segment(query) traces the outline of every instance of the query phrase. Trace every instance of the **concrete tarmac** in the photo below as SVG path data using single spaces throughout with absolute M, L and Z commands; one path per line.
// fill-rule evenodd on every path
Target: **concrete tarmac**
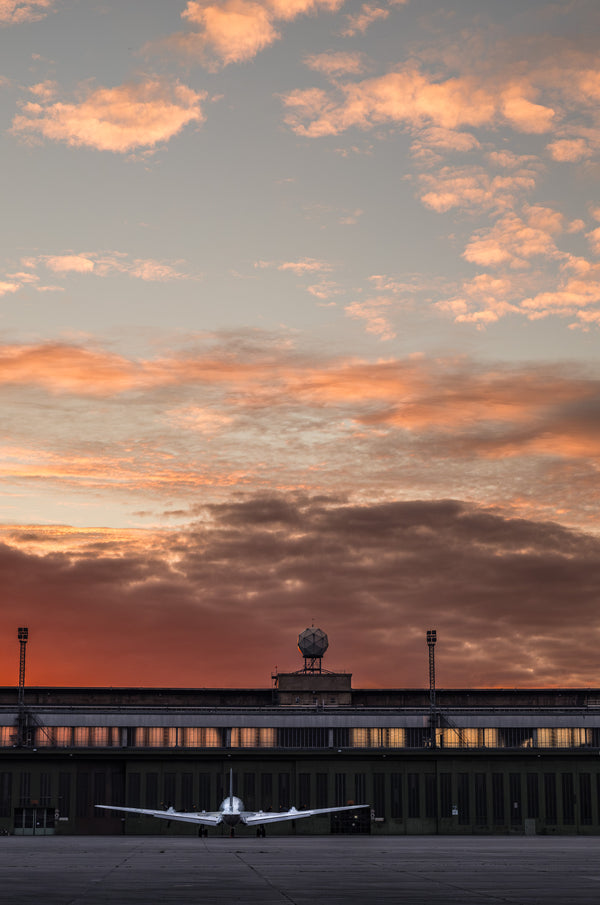
M 593 905 L 600 903 L 599 837 L 275 837 L 271 838 L 113 837 L 10 837 L 0 837 L 0 897 L 8 905 L 162 905 L 166 903 L 216 905 L 239 903 L 246 905 L 385 905 L 404 902 L 408 905 L 497 905 L 502 902 L 523 905 Z

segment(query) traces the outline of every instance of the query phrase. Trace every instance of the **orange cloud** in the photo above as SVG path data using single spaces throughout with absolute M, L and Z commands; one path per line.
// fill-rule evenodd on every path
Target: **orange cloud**
M 366 328 L 367 332 L 377 336 L 382 340 L 392 340 L 396 335 L 391 324 L 385 315 L 386 309 L 388 309 L 392 303 L 390 298 L 380 297 L 365 300 L 364 302 L 355 302 L 346 306 L 345 311 L 347 315 L 355 319 L 361 319 L 366 321 Z
M 358 52 L 340 52 L 323 53 L 311 55 L 305 58 L 304 62 L 309 68 L 322 73 L 328 77 L 336 77 L 344 74 L 349 75 L 353 74 L 358 75 L 363 73 L 367 67 L 367 65 L 363 54 Z
M 172 35 L 163 42 L 178 53 L 197 59 L 211 69 L 224 65 L 248 61 L 281 37 L 276 23 L 290 21 L 301 15 L 336 11 L 345 0 L 224 0 L 218 3 L 207 0 L 189 0 L 181 17 L 197 30 Z
M 600 405 L 597 380 L 584 372 L 554 367 L 485 366 L 465 359 L 391 358 L 375 361 L 306 355 L 253 333 L 242 337 L 208 338 L 196 348 L 135 360 L 104 349 L 72 345 L 17 346 L 0 348 L 0 371 L 5 436 L 12 440 L 0 450 L 0 476 L 9 519 L 12 499 L 19 511 L 37 512 L 43 499 L 50 513 L 60 512 L 70 499 L 96 523 L 98 511 L 117 513 L 115 520 L 100 516 L 105 525 L 144 507 L 154 524 L 162 516 L 157 507 L 188 513 L 196 500 L 223 500 L 232 492 L 297 490 L 334 494 L 360 492 L 364 499 L 409 492 L 418 495 L 462 495 L 548 516 L 568 510 L 572 525 L 594 520 L 592 508 L 599 500 L 595 463 L 600 453 Z M 391 306 L 377 304 L 347 313 L 384 332 Z M 526 485 L 527 502 L 518 502 Z M 35 407 L 34 422 L 25 414 Z
M 0 297 L 7 294 L 16 292 L 20 288 L 21 284 L 20 282 L 8 281 L 0 281 Z
M 363 4 L 359 12 L 355 14 L 348 14 L 347 19 L 348 24 L 341 32 L 342 36 L 347 37 L 351 37 L 355 35 L 359 32 L 364 33 L 371 24 L 378 20 L 387 19 L 389 15 L 389 10 L 366 3 Z
M 70 273 L 91 274 L 102 277 L 119 273 L 147 281 L 163 282 L 191 278 L 188 274 L 181 272 L 172 264 L 151 259 L 132 259 L 124 252 L 87 252 L 78 254 L 44 255 L 21 259 L 24 265 L 35 270 L 41 265 L 56 273 L 63 274 Z M 21 282 L 26 282 L 30 279 L 38 279 L 33 274 L 20 274 Z
M 325 262 L 312 258 L 304 258 L 297 261 L 284 262 L 278 265 L 276 269 L 283 271 L 290 271 L 299 276 L 306 274 L 312 274 L 331 270 L 331 267 Z
M 473 75 L 437 79 L 413 66 L 408 65 L 398 71 L 357 83 L 340 85 L 339 96 L 329 96 L 324 93 L 317 94 L 311 89 L 291 92 L 282 99 L 289 112 L 285 121 L 299 134 L 314 137 L 337 134 L 352 127 L 367 129 L 380 124 L 400 122 L 417 127 L 430 123 L 448 130 L 455 130 L 464 127 L 491 127 L 503 120 L 518 131 L 536 133 L 547 131 L 551 128 L 555 114 L 553 109 L 532 102 L 526 95 L 536 93 L 530 83 L 519 84 L 509 81 L 506 85 L 489 85 Z
M 480 126 L 491 122 L 496 108 L 496 102 L 490 93 L 480 87 L 474 79 L 449 79 L 444 82 L 436 82 L 415 68 L 407 67 L 403 70 L 379 77 L 340 86 L 340 100 L 313 89 L 293 91 L 282 98 L 288 110 L 286 121 L 296 133 L 311 137 L 338 134 L 352 127 L 367 129 L 377 125 L 396 121 L 419 125 L 431 122 L 448 129 L 454 129 L 464 125 Z
M 206 96 L 205 92 L 198 93 L 183 85 L 157 79 L 137 83 L 129 83 L 113 88 L 100 88 L 88 91 L 80 103 L 40 102 L 23 104 L 21 113 L 14 118 L 11 131 L 14 135 L 29 140 L 44 138 L 65 143 L 72 147 L 85 146 L 124 154 L 139 148 L 151 148 L 170 139 L 191 122 L 203 123 L 204 117 L 200 103 Z
M 561 257 L 554 240 L 555 235 L 563 231 L 562 214 L 541 206 L 533 206 L 526 210 L 526 220 L 511 213 L 497 221 L 491 229 L 482 231 L 479 237 L 472 239 L 462 255 L 467 261 L 484 266 L 494 266 L 507 263 L 511 268 L 523 268 L 529 266 L 530 258 L 541 255 L 548 257 Z
M 452 167 L 446 166 L 433 173 L 424 173 L 419 176 L 420 196 L 424 205 L 437 212 L 445 212 L 457 207 L 470 209 L 503 210 L 512 208 L 520 197 L 533 191 L 535 187 L 537 175 L 534 170 L 523 170 L 508 174 L 494 175 L 477 166 Z
M 135 386 L 139 369 L 127 359 L 104 351 L 56 343 L 51 343 L 43 345 L 0 346 L 0 384 L 18 384 L 41 385 L 51 392 L 67 392 L 91 395 L 125 391 Z
M 57 0 L 0 0 L 0 25 L 11 25 L 37 21 L 45 17 L 55 7 Z
M 82 255 L 62 255 L 58 256 L 47 256 L 44 260 L 47 267 L 51 270 L 57 273 L 71 272 L 84 273 L 88 273 L 94 271 L 94 261 Z
M 547 147 L 553 159 L 560 162 L 578 162 L 592 156 L 593 150 L 586 139 L 580 138 L 575 139 L 562 139 L 549 143 Z
M 539 445 L 533 425 L 539 422 L 545 425 L 539 436 L 575 434 L 557 426 L 559 422 L 574 424 L 579 417 L 579 437 L 587 436 L 594 447 L 600 439 L 594 416 L 588 420 L 577 414 L 578 408 L 596 398 L 596 383 L 581 376 L 555 374 L 547 369 L 481 369 L 466 361 L 396 360 L 377 362 L 335 360 L 318 362 L 299 358 L 288 350 L 276 352 L 266 347 L 262 354 L 233 353 L 225 347 L 172 357 L 133 361 L 100 349 L 51 344 L 40 346 L 4 346 L 0 351 L 0 384 L 36 386 L 52 394 L 105 397 L 117 402 L 118 395 L 134 392 L 158 399 L 163 390 L 174 386 L 184 395 L 187 387 L 193 395 L 174 407 L 168 403 L 160 417 L 161 424 L 185 431 L 211 434 L 235 431 L 249 410 L 254 420 L 285 402 L 290 411 L 304 409 L 322 413 L 329 427 L 352 419 L 356 425 L 396 427 L 409 432 L 443 432 L 453 444 L 462 430 L 482 429 L 484 424 L 506 425 L 489 447 L 507 449 L 506 435 L 516 450 Z M 384 316 L 390 300 L 381 297 L 368 300 L 362 308 L 349 306 L 347 314 L 369 320 L 373 331 L 384 338 L 390 328 Z M 186 467 L 182 471 L 167 458 L 155 467 L 157 483 L 188 479 Z M 143 463 L 139 450 L 135 456 L 123 453 L 117 457 L 134 471 L 136 456 Z M 204 403 L 192 402 L 196 387 L 202 387 Z M 262 439 L 268 422 L 256 424 Z M 531 432 L 525 437 L 522 426 L 529 425 Z M 107 471 L 117 473 L 114 462 Z M 18 463 L 21 454 L 10 456 Z M 588 441 L 578 440 L 580 449 Z M 44 450 L 41 459 L 51 454 Z

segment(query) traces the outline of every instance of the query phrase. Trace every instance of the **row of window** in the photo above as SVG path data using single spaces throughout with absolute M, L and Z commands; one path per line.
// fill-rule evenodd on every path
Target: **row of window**
M 423 748 L 432 746 L 431 731 L 426 728 L 306 728 L 298 727 L 284 728 L 262 727 L 258 728 L 138 727 L 123 728 L 113 727 L 31 727 L 27 741 L 29 747 L 90 747 L 277 748 Z M 435 745 L 440 748 L 561 748 L 600 747 L 600 729 L 576 728 L 470 728 L 444 727 L 435 730 Z M 0 746 L 8 747 L 16 744 L 16 734 L 14 726 L 0 726 Z
M 374 817 L 384 819 L 451 818 L 461 825 L 518 826 L 526 819 L 539 819 L 548 825 L 591 825 L 600 820 L 600 774 L 563 772 L 420 773 L 407 771 L 386 773 L 298 773 L 294 796 L 290 772 L 246 772 L 234 775 L 234 787 L 248 809 L 286 810 L 293 805 L 304 808 L 370 803 Z M 60 817 L 106 819 L 108 812 L 94 809 L 94 803 L 123 804 L 132 807 L 163 808 L 172 805 L 181 810 L 215 810 L 226 794 L 222 773 L 130 772 L 126 784 L 123 771 L 80 771 L 39 774 L 39 789 L 32 790 L 32 773 L 22 772 L 13 777 L 11 772 L 0 772 L 0 816 L 9 817 L 14 807 L 54 807 Z

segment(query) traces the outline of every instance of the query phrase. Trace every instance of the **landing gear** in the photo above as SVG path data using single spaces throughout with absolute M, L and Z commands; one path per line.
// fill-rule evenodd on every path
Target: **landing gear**
M 262 826 L 258 826 L 256 832 L 256 836 L 259 838 L 263 838 L 266 836 L 266 832 L 265 827 L 261 825 Z

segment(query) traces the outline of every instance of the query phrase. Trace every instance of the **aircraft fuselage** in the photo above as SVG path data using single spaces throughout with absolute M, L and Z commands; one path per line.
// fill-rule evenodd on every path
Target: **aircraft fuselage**
M 223 823 L 232 828 L 241 822 L 241 817 L 244 807 L 242 800 L 235 796 L 229 796 L 222 801 L 219 810 L 221 813 Z

